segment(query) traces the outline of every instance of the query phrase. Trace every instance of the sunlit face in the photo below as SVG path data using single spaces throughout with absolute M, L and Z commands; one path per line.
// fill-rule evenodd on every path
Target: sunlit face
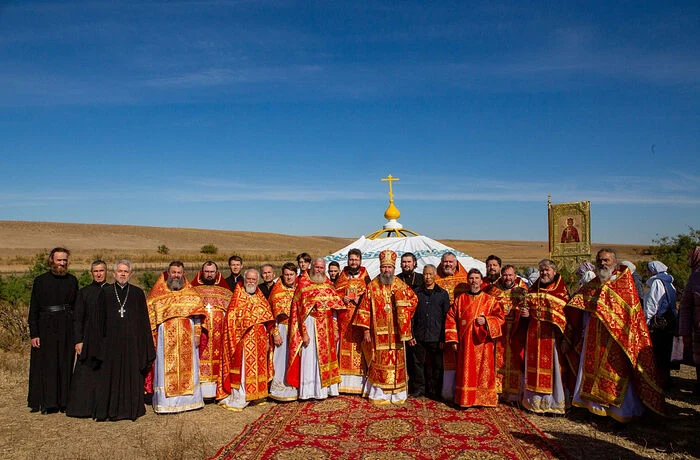
M 316 260 L 313 265 L 313 273 L 317 275 L 325 275 L 325 263 L 321 260 Z
M 501 278 L 506 288 L 509 288 L 513 286 L 515 282 L 516 278 L 515 270 L 512 268 L 508 268 L 502 271 Z
M 203 276 L 204 280 L 211 281 L 215 281 L 217 272 L 217 269 L 215 265 L 207 265 L 202 268 Z
M 300 272 L 303 272 L 308 270 L 310 265 L 310 263 L 303 259 L 299 259 L 298 261 L 298 265 Z
M 470 290 L 472 293 L 476 293 L 480 291 L 482 282 L 482 277 L 480 273 L 472 273 L 468 275 L 468 283 Z
M 431 267 L 427 267 L 423 269 L 423 274 L 425 287 L 429 289 L 433 287 L 435 283 L 436 273 L 435 269 Z
M 491 259 L 493 260 L 489 260 L 486 264 L 486 267 L 487 275 L 496 275 L 500 273 L 501 269 L 501 267 L 497 260 Z
M 51 271 L 56 274 L 60 275 L 64 275 L 67 273 L 68 261 L 68 253 L 58 251 L 53 254 L 51 261 Z
M 331 280 L 335 280 L 339 275 L 340 271 L 339 267 L 337 267 L 334 265 L 328 267 L 328 274 Z
M 600 269 L 611 269 L 615 267 L 616 261 L 615 257 L 612 253 L 606 252 L 602 252 L 596 256 L 596 267 Z
M 168 275 L 169 279 L 178 280 L 182 280 L 184 276 L 184 267 L 176 266 L 171 266 L 168 270 Z
M 297 275 L 295 271 L 287 269 L 284 269 L 282 275 L 282 280 L 283 284 L 287 287 L 291 287 L 294 285 Z
M 415 269 L 415 264 L 412 257 L 410 256 L 402 256 L 400 264 L 402 272 L 407 273 L 409 273 Z
M 382 275 L 389 276 L 393 276 L 395 272 L 395 267 L 394 265 L 386 264 L 382 264 L 380 267 L 380 272 Z
M 115 271 L 114 275 L 116 282 L 122 285 L 126 284 L 130 277 L 131 271 L 128 265 L 124 264 L 118 264 Z
M 456 257 L 452 255 L 447 255 L 443 257 L 442 262 L 443 270 L 444 270 L 446 274 L 450 275 L 454 274 L 455 268 L 456 270 L 457 262 Z
M 361 257 L 355 254 L 353 254 L 348 257 L 348 266 L 351 270 L 355 270 L 359 268 L 361 263 Z
M 251 289 L 253 293 L 254 293 L 258 283 L 259 278 L 257 272 L 253 271 L 249 271 L 244 278 L 244 284 L 247 292 L 251 293 Z
M 105 282 L 107 271 L 107 267 L 102 264 L 91 267 L 91 274 L 94 281 L 101 284 Z
M 269 283 L 274 279 L 274 272 L 273 268 L 269 266 L 266 266 L 262 268 L 261 272 L 261 276 L 264 282 Z
M 232 260 L 229 264 L 230 269 L 232 274 L 236 276 L 240 274 L 242 267 L 242 262 L 237 260 Z
M 546 284 L 552 282 L 556 274 L 556 270 L 552 266 L 547 264 L 539 265 L 540 278 L 542 282 Z

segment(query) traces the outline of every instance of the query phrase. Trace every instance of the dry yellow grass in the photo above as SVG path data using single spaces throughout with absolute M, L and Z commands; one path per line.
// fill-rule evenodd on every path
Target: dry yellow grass
M 209 257 L 198 253 L 204 244 L 214 244 L 218 249 L 218 254 L 212 258 L 218 262 L 225 262 L 230 254 L 240 254 L 250 267 L 273 261 L 277 266 L 286 261 L 293 261 L 297 253 L 304 251 L 316 256 L 327 255 L 351 243 L 355 239 L 324 236 L 296 236 L 272 233 L 157 227 L 12 221 L 0 221 L 0 274 L 24 270 L 35 253 L 57 246 L 65 246 L 73 252 L 72 265 L 75 269 L 87 268 L 96 255 L 111 261 L 123 257 L 129 258 L 137 264 L 137 269 L 162 269 L 171 259 L 180 258 L 188 263 L 188 268 L 195 267 Z M 547 242 L 527 241 L 450 240 L 440 242 L 483 261 L 490 254 L 496 254 L 506 262 L 519 266 L 535 265 L 538 260 L 548 256 Z M 638 260 L 646 258 L 641 254 L 646 246 L 611 244 L 618 250 L 620 259 Z M 157 254 L 157 247 L 164 244 L 171 250 L 170 255 Z M 593 244 L 594 251 L 604 245 Z

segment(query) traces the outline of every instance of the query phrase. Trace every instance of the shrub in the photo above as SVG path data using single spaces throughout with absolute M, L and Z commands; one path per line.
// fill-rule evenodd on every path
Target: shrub
M 167 255 L 170 251 L 168 247 L 164 244 L 160 245 L 159 245 L 157 249 L 157 252 L 162 255 Z
M 147 294 L 155 284 L 158 279 L 158 275 L 155 273 L 150 271 L 146 271 L 142 273 L 137 277 L 140 286 Z
M 217 254 L 218 250 L 218 248 L 213 244 L 205 244 L 207 245 L 203 245 L 200 249 L 201 254 Z
M 655 259 L 660 261 L 668 267 L 668 271 L 674 278 L 674 284 L 679 292 L 683 290 L 690 274 L 690 270 L 688 262 L 689 251 L 696 246 L 700 246 L 700 230 L 694 229 L 691 226 L 688 234 L 680 234 L 674 237 L 670 237 L 664 236 L 657 239 L 653 240 L 653 245 L 649 247 L 649 251 Z

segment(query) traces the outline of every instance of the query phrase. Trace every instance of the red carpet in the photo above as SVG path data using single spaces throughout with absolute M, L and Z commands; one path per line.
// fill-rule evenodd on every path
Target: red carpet
M 457 410 L 447 405 L 427 399 L 410 399 L 402 406 L 376 406 L 357 396 L 342 396 L 322 401 L 279 404 L 263 415 L 217 453 L 214 459 L 359 459 L 460 459 L 464 458 L 495 459 L 542 459 L 567 457 L 566 453 L 522 416 L 519 410 L 508 406 L 500 406 L 496 408 Z

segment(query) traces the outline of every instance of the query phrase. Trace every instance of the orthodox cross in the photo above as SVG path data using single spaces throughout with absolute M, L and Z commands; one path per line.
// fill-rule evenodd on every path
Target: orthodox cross
M 395 178 L 390 174 L 385 178 L 381 178 L 381 181 L 388 182 L 389 182 L 389 192 L 390 202 L 393 202 L 393 194 L 392 183 L 393 181 L 397 181 L 401 180 L 399 178 Z
M 212 306 L 209 302 L 206 306 L 207 312 L 208 310 L 208 314 L 211 318 L 211 312 Z

